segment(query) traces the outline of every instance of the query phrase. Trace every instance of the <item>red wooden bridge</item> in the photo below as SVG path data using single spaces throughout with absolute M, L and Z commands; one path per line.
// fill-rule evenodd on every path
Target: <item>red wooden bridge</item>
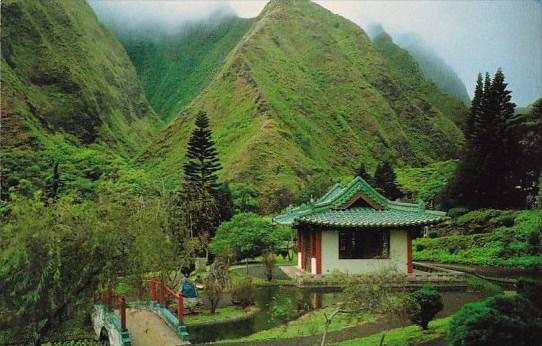
M 126 296 L 116 295 L 110 287 L 102 293 L 101 303 L 95 305 L 95 310 L 92 315 L 93 326 L 98 339 L 113 346 L 121 346 L 172 345 L 188 344 L 188 333 L 183 321 L 183 296 L 178 292 L 168 287 L 162 282 L 153 278 L 145 282 L 149 288 L 148 300 L 144 300 L 142 290 L 138 290 L 138 300 L 131 302 L 127 302 Z M 166 301 L 173 298 L 175 305 L 167 307 Z

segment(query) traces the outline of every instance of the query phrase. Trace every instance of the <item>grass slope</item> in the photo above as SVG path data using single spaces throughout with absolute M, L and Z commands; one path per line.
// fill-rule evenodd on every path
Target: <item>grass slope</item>
M 383 346 L 394 346 L 417 345 L 428 343 L 435 340 L 446 337 L 449 321 L 451 317 L 440 319 L 438 319 L 429 323 L 429 328 L 425 331 L 415 325 L 401 328 L 397 328 L 386 331 L 385 333 L 377 334 L 366 337 L 349 340 L 335 344 L 335 345 L 346 346 L 369 346 L 380 345 L 383 334 L 385 334 L 384 339 Z
M 379 160 L 390 159 L 399 164 L 419 165 L 437 160 L 456 157 L 462 142 L 462 133 L 450 119 L 431 103 L 422 90 L 405 90 L 407 83 L 400 80 L 402 76 L 378 51 L 364 32 L 355 24 L 309 1 L 271 1 L 239 44 L 226 59 L 222 68 L 207 88 L 184 109 L 184 114 L 175 120 L 149 149 L 143 158 L 154 169 L 165 175 L 178 174 L 182 167 L 186 142 L 191 132 L 195 113 L 203 108 L 208 112 L 221 159 L 224 165 L 223 178 L 232 181 L 252 182 L 259 187 L 264 196 L 282 187 L 297 191 L 312 174 L 321 173 L 337 176 L 352 174 L 362 160 L 372 170 Z
M 223 340 L 223 342 L 241 342 L 256 341 L 273 340 L 306 336 L 320 335 L 324 333 L 325 319 L 324 314 L 330 315 L 336 307 L 327 307 L 309 312 L 296 319 L 289 322 L 284 325 L 279 326 L 258 332 L 248 336 L 232 340 Z M 341 314 L 337 314 L 329 327 L 328 332 L 334 331 L 362 324 L 366 322 L 374 320 L 374 316 L 367 314 L 363 315 Z
M 397 180 L 400 190 L 404 193 L 406 198 L 411 201 L 415 201 L 421 199 L 427 202 L 433 201 L 439 194 L 453 176 L 457 166 L 458 160 L 449 160 L 447 161 L 438 161 L 427 165 L 423 167 L 404 167 L 395 169 Z
M 2 126 L 8 128 L 7 139 L 2 141 L 2 149 L 43 145 L 52 134 L 62 134 L 73 143 L 79 144 L 102 143 L 125 154 L 132 153 L 146 145 L 159 125 L 159 121 L 150 108 L 142 91 L 134 69 L 123 47 L 110 32 L 101 25 L 85 1 L 28 1 L 8 0 L 1 3 L 3 21 L 1 38 L 2 48 Z
M 253 20 L 234 17 L 218 18 L 218 23 L 204 23 L 191 26 L 176 34 L 159 34 L 160 37 L 152 37 L 135 34 L 119 36 L 131 59 L 139 76 L 148 99 L 154 110 L 166 121 L 173 119 L 181 109 L 185 106 L 207 86 L 222 64 L 229 53 L 239 42 L 242 37 L 249 29 Z

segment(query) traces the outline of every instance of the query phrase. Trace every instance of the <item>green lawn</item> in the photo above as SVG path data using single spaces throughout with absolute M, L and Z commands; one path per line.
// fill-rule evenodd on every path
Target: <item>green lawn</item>
M 419 326 L 411 326 L 393 329 L 386 332 L 383 345 L 386 346 L 396 346 L 413 345 L 434 340 L 446 335 L 448 323 L 451 317 L 448 317 L 430 322 L 428 331 L 423 331 Z M 334 345 L 347 346 L 372 346 L 379 345 L 383 333 L 379 333 L 368 337 L 359 338 L 345 341 Z
M 196 314 L 189 314 L 184 316 L 184 321 L 187 325 L 199 323 L 221 321 L 228 320 L 244 316 L 252 310 L 249 309 L 255 309 L 254 307 L 246 309 L 234 306 L 229 306 L 217 309 L 213 315 L 209 311 L 194 313 Z
M 323 333 L 325 320 L 324 313 L 328 315 L 333 311 L 335 307 L 327 307 L 322 309 L 316 310 L 303 315 L 303 316 L 284 325 L 265 330 L 242 338 L 231 340 L 224 340 L 228 342 L 236 341 L 240 342 L 266 340 L 280 338 L 286 338 L 302 336 L 318 335 Z M 370 315 L 361 315 L 337 314 L 333 320 L 328 331 L 333 331 L 360 324 L 375 319 Z

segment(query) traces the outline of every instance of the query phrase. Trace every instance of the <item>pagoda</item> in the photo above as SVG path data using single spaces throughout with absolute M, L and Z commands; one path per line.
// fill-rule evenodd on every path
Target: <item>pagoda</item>
M 425 226 L 437 224 L 447 219 L 445 212 L 426 210 L 423 200 L 416 204 L 390 200 L 381 194 L 360 177 L 355 177 L 346 187 L 336 183 L 330 190 L 317 200 L 295 207 L 287 207 L 284 214 L 274 217 L 275 223 L 293 226 L 297 232 L 298 268 L 312 274 L 328 274 L 336 270 L 356 274 L 382 270 L 394 269 L 403 273 L 413 273 L 412 252 L 412 239 L 420 235 Z

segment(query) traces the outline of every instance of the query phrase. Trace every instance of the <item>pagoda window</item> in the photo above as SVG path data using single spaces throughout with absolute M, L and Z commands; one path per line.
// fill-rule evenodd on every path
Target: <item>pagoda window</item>
M 389 257 L 390 232 L 387 230 L 369 230 L 356 229 L 352 230 L 339 230 L 339 259 L 388 259 Z

